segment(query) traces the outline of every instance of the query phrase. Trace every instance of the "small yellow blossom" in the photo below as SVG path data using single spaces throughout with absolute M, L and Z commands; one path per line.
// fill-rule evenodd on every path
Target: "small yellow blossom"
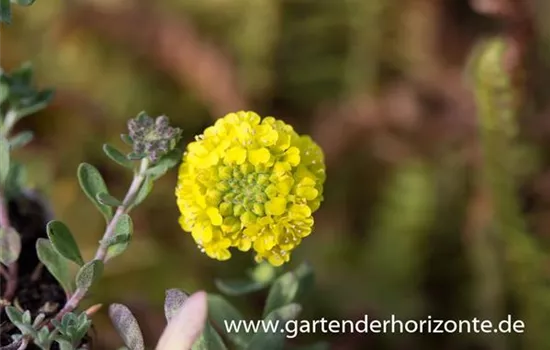
M 225 261 L 231 257 L 230 247 L 243 251 L 253 249 L 256 253 L 256 261 L 268 260 L 275 267 L 289 261 L 292 250 L 307 236 L 311 233 L 314 221 L 312 215 L 318 208 L 322 200 L 323 184 L 325 180 L 324 158 L 321 149 L 310 137 L 298 135 L 291 126 L 272 117 L 261 118 L 256 113 L 243 111 L 229 114 L 218 120 L 193 142 L 188 145 L 180 166 L 176 191 L 177 202 L 181 215 L 179 222 L 182 228 L 190 233 L 202 251 L 212 258 Z

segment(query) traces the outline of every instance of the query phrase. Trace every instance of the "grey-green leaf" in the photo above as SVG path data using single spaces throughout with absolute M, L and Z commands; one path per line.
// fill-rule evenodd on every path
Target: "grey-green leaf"
M 122 205 L 122 202 L 114 197 L 107 193 L 101 192 L 96 195 L 96 199 L 102 204 L 112 207 L 117 207 Z
M 23 147 L 32 141 L 33 137 L 34 136 L 32 131 L 22 131 L 11 138 L 9 141 L 11 148 L 14 149 Z
M 35 113 L 45 108 L 50 102 L 53 98 L 54 94 L 53 90 L 46 90 L 38 92 L 33 99 L 33 103 L 23 108 L 17 110 L 17 121 L 25 117 Z
M 3 186 L 8 176 L 9 171 L 10 167 L 10 145 L 8 141 L 4 136 L 0 135 L 0 186 Z
M 264 289 L 268 284 L 264 282 L 255 281 L 240 279 L 230 280 L 226 280 L 216 279 L 215 282 L 216 287 L 222 292 L 227 295 L 233 296 L 237 296 L 244 295 Z
M 263 315 L 265 317 L 274 310 L 291 303 L 295 300 L 299 290 L 299 280 L 294 272 L 287 272 L 275 280 L 269 291 L 266 302 Z
M 128 160 L 126 156 L 117 149 L 114 147 L 108 144 L 104 144 L 103 149 L 104 153 L 112 160 L 118 164 L 124 167 L 132 169 L 134 167 L 134 163 L 132 161 Z
M 189 295 L 182 291 L 178 289 L 170 289 L 166 291 L 165 296 L 164 311 L 167 322 L 169 322 L 177 313 L 181 308 L 189 296 Z
M 108 193 L 107 187 L 99 171 L 95 167 L 91 165 L 86 163 L 81 163 L 78 169 L 78 177 L 80 185 L 86 195 L 102 213 L 108 222 L 112 217 L 112 208 L 109 206 L 101 203 L 96 199 L 97 194 L 102 193 Z
M 8 307 L 7 305 L 5 310 L 8 317 L 13 324 L 18 323 L 22 323 L 23 312 L 16 308 L 16 307 L 9 305 Z
M 227 348 L 223 342 L 222 338 L 220 336 L 217 332 L 212 326 L 209 322 L 207 322 L 202 333 L 193 345 L 191 350 L 227 350 Z
M 129 349 L 136 350 L 143 350 L 145 349 L 143 337 L 139 326 L 135 318 L 129 309 L 125 306 L 121 304 L 112 304 L 109 308 L 109 315 L 114 325 L 125 344 Z
M 150 177 L 146 177 L 140 189 L 137 194 L 133 204 L 132 207 L 134 207 L 138 205 L 143 202 L 143 201 L 148 195 L 151 191 L 153 187 L 153 181 Z
M 255 333 L 250 342 L 247 349 L 252 350 L 258 349 L 267 350 L 281 350 L 285 349 L 285 343 L 286 335 L 282 328 L 274 332 L 264 332 L 261 329 L 259 332 Z M 271 322 L 271 324 L 278 324 L 281 328 L 287 321 L 296 319 L 302 309 L 300 305 L 295 303 L 292 303 L 272 311 L 265 319 L 265 322 Z
M 14 229 L 10 227 L 4 228 L 0 226 L 0 262 L 5 265 L 9 265 L 18 260 L 21 250 L 21 238 L 18 232 Z
M 128 248 L 133 232 L 133 224 L 131 218 L 128 214 L 122 214 L 117 221 L 115 228 L 115 234 L 112 241 L 108 242 L 101 242 L 110 246 L 107 251 L 106 260 L 109 260 L 122 253 Z
M 68 260 L 58 253 L 54 248 L 51 242 L 47 239 L 43 238 L 39 238 L 36 243 L 36 249 L 39 260 L 45 265 L 48 270 L 56 279 L 66 291 L 71 292 L 74 290 L 73 284 L 68 265 Z
M 63 223 L 59 221 L 50 221 L 47 225 L 47 233 L 50 240 L 53 245 L 54 249 L 61 255 L 66 258 L 74 262 L 80 266 L 84 265 L 84 261 L 81 255 L 81 253 L 75 240 L 69 228 Z
M 152 177 L 154 181 L 162 176 L 169 170 L 178 164 L 181 160 L 181 150 L 173 150 L 168 154 L 163 157 L 158 161 L 156 165 L 147 170 L 145 174 Z
M 23 6 L 28 6 L 32 5 L 35 1 L 36 0 L 11 0 L 17 3 L 18 5 Z
M 240 312 L 224 298 L 220 295 L 212 294 L 208 294 L 208 310 L 209 318 L 219 330 L 225 330 L 225 326 L 226 322 L 239 322 L 244 319 Z M 226 333 L 225 336 L 235 344 L 239 348 L 245 348 L 250 341 L 253 333 L 247 333 L 242 329 L 237 333 Z
M 76 279 L 76 287 L 88 290 L 92 285 L 95 282 L 102 276 L 104 264 L 101 260 L 92 260 L 81 267 L 77 274 Z

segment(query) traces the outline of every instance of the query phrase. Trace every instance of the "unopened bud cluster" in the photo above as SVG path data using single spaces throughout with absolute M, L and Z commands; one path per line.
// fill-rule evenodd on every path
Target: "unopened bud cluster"
M 154 119 L 144 113 L 140 113 L 136 118 L 129 120 L 128 124 L 129 136 L 132 142 L 133 148 L 133 158 L 140 159 L 147 157 L 153 163 L 157 161 L 164 155 L 172 151 L 175 147 L 181 134 L 181 129 L 169 126 L 169 118 L 165 116 L 160 116 Z

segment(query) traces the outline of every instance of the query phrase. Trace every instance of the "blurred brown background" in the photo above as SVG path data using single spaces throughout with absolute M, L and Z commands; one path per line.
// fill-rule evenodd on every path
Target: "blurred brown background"
M 476 215 L 486 209 L 473 191 L 479 154 L 475 107 L 465 75 L 467 58 L 475 42 L 483 36 L 503 31 L 502 21 L 482 14 L 466 0 L 162 0 L 107 0 L 51 1 L 39 0 L 30 8 L 15 8 L 14 25 L 2 27 L 2 67 L 8 71 L 27 59 L 33 61 L 40 85 L 57 89 L 53 106 L 19 125 L 36 131 L 37 139 L 17 155 L 29 165 L 31 185 L 43 191 L 51 200 L 56 217 L 70 225 L 87 258 L 92 256 L 103 229 L 103 220 L 79 189 L 75 174 L 78 163 L 86 161 L 99 167 L 114 194 L 124 194 L 130 175 L 106 159 L 100 148 L 105 141 L 122 146 L 118 135 L 125 130 L 125 121 L 144 109 L 151 115 L 167 114 L 189 139 L 226 112 L 250 108 L 262 115 L 273 115 L 293 124 L 300 133 L 309 133 L 325 150 L 328 178 L 325 189 L 325 201 L 316 215 L 316 230 L 295 253 L 293 263 L 309 260 L 317 273 L 317 288 L 305 307 L 304 318 L 361 319 L 366 312 L 371 318 L 398 317 L 460 319 L 483 315 L 475 285 L 476 266 L 484 262 L 471 259 L 469 245 L 476 230 Z M 191 292 L 200 288 L 215 292 L 214 277 L 240 277 L 252 263 L 251 255 L 236 254 L 229 262 L 214 262 L 200 253 L 189 235 L 178 227 L 174 191 L 176 171 L 159 181 L 147 201 L 134 213 L 135 239 L 127 252 L 107 266 L 104 279 L 93 291 L 91 302 L 123 302 L 136 312 L 149 344 L 154 344 L 164 325 L 162 306 L 165 288 L 179 287 Z M 526 173 L 519 196 L 540 249 L 548 247 L 550 187 L 545 154 L 550 126 L 544 104 L 546 51 L 550 41 L 550 2 L 520 0 L 534 15 L 528 19 L 538 35 L 532 45 L 539 60 L 528 67 L 536 87 L 533 112 L 523 119 L 526 138 L 538 147 L 536 154 L 525 154 L 517 166 Z M 500 349 L 500 342 L 480 335 L 316 335 L 308 338 L 329 340 L 335 349 Z M 111 349 L 120 344 L 104 312 L 95 317 L 98 349 Z M 231 298 L 251 319 L 258 316 L 266 294 L 258 293 L 251 299 Z M 483 8 L 499 1 L 472 1 Z M 496 273 L 506 275 L 506 266 L 496 266 Z

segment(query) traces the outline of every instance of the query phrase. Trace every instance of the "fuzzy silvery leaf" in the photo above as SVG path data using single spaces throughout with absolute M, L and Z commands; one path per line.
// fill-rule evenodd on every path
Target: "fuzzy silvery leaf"
M 299 288 L 295 300 L 299 300 L 307 294 L 313 287 L 315 280 L 314 272 L 312 266 L 308 263 L 304 261 L 294 272 L 299 281 Z
M 188 294 L 178 289 L 170 289 L 165 292 L 165 297 L 164 310 L 165 316 L 168 323 L 174 317 L 181 308 L 188 297 Z
M 33 135 L 32 131 L 22 131 L 11 138 L 9 141 L 11 148 L 14 149 L 23 147 L 32 141 L 34 135 Z
M 244 279 L 240 279 L 226 280 L 216 279 L 215 282 L 216 287 L 223 293 L 227 295 L 234 296 L 239 296 L 244 295 L 258 291 L 263 289 L 268 285 L 267 283 L 249 280 Z
M 291 303 L 297 300 L 299 296 L 305 294 L 305 291 L 310 288 L 313 283 L 313 270 L 309 264 L 302 264 L 299 268 L 294 271 L 288 272 L 277 278 L 273 283 L 269 291 L 264 311 L 264 317 L 274 310 Z
M 109 260 L 122 253 L 128 248 L 133 232 L 133 224 L 131 218 L 128 214 L 122 214 L 117 221 L 114 230 L 115 234 L 112 241 L 103 241 L 100 243 L 109 245 L 107 251 L 106 260 Z
M 112 196 L 107 193 L 105 193 L 101 192 L 96 195 L 96 199 L 102 204 L 113 207 L 117 207 L 122 205 L 121 201 Z
M 28 6 L 32 5 L 35 1 L 36 0 L 13 0 L 11 1 L 21 6 Z
M 50 240 L 54 248 L 59 254 L 68 259 L 74 262 L 80 266 L 84 265 L 84 262 L 77 244 L 69 228 L 64 224 L 64 223 L 55 220 L 51 221 L 47 224 L 47 233 Z
M 260 349 L 265 350 L 285 350 L 285 341 L 286 337 L 285 333 L 278 330 L 275 332 L 264 332 L 261 330 L 254 334 L 247 348 L 247 349 L 252 350 Z M 294 320 L 298 316 L 302 309 L 300 305 L 295 303 L 293 303 L 274 310 L 268 314 L 264 321 L 268 322 L 282 324 L 290 320 Z
M 87 289 L 91 287 L 93 283 L 94 283 L 102 276 L 104 264 L 101 260 L 92 260 L 81 267 L 76 276 L 76 287 L 83 289 Z
M 131 153 L 127 155 L 127 159 L 131 161 L 138 160 L 140 160 L 146 157 L 146 155 L 145 153 L 141 153 L 131 152 Z
M 108 193 L 107 187 L 99 171 L 95 167 L 91 165 L 86 163 L 81 163 L 78 169 L 78 177 L 80 185 L 82 189 L 86 195 L 94 204 L 100 211 L 108 222 L 112 217 L 112 209 L 110 206 L 103 204 L 98 201 L 96 197 L 98 193 Z
M 76 349 L 71 343 L 66 340 L 62 339 L 56 339 L 56 341 L 59 345 L 60 350 L 74 350 Z
M 18 232 L 14 229 L 10 227 L 3 228 L 3 226 L 0 230 L 0 262 L 5 265 L 10 265 L 17 260 L 21 251 L 21 238 Z
M 8 176 L 9 171 L 10 167 L 10 145 L 8 141 L 4 136 L 0 135 L 0 186 L 3 186 Z
M 231 322 L 235 321 L 237 323 L 244 319 L 243 317 L 237 309 L 224 298 L 220 295 L 208 294 L 208 312 L 209 318 L 215 325 L 217 329 L 224 330 L 225 322 Z M 239 348 L 245 348 L 251 339 L 252 333 L 247 333 L 243 329 L 238 332 L 232 332 L 223 334 Z
M 161 158 L 154 166 L 147 170 L 145 174 L 152 177 L 154 181 L 159 178 L 165 174 L 169 170 L 178 164 L 181 160 L 181 151 L 176 149 L 172 151 L 168 154 Z
M 152 190 L 154 182 L 153 181 L 150 177 L 147 177 L 144 181 L 134 200 L 132 207 L 134 207 L 138 205 L 143 202 L 143 201 L 148 195 Z
M 32 320 L 30 311 L 28 310 L 27 310 L 22 314 L 21 321 L 21 322 L 25 324 L 29 324 L 30 325 Z
M 17 113 L 17 120 L 18 120 L 35 113 L 45 108 L 50 102 L 53 98 L 54 94 L 53 90 L 45 90 L 40 92 L 39 92 L 29 101 L 24 104 L 24 106 L 18 108 Z
M 202 291 L 191 294 L 184 303 L 175 316 L 171 318 L 160 339 L 155 350 L 187 350 L 191 348 L 196 349 L 211 349 L 216 350 L 221 349 L 225 349 L 223 342 L 219 336 L 207 322 L 207 317 L 208 309 L 206 293 Z
M 48 270 L 56 279 L 67 292 L 72 292 L 74 288 L 73 285 L 73 280 L 70 275 L 68 260 L 58 253 L 54 248 L 51 242 L 47 239 L 43 238 L 39 238 L 36 243 L 36 249 L 39 260 L 41 261 Z
M 129 309 L 125 306 L 121 304 L 112 304 L 109 308 L 109 314 L 110 318 L 126 346 L 130 349 L 135 350 L 143 350 L 145 349 L 143 337 L 137 321 Z
M 126 156 L 117 149 L 114 147 L 108 144 L 104 144 L 103 149 L 104 153 L 112 160 L 118 164 L 124 167 L 132 169 L 134 166 L 133 162 L 129 160 Z
M 39 316 L 38 314 L 32 324 L 35 328 L 39 326 L 41 322 L 45 319 L 45 315 L 44 313 L 40 313 Z
M 22 323 L 23 312 L 21 311 L 17 308 L 13 306 L 9 305 L 10 306 L 6 306 L 5 311 L 8 317 L 13 324 L 18 323 Z
M 6 23 L 7 24 L 11 24 L 11 9 L 10 0 L 0 0 L 0 22 Z

